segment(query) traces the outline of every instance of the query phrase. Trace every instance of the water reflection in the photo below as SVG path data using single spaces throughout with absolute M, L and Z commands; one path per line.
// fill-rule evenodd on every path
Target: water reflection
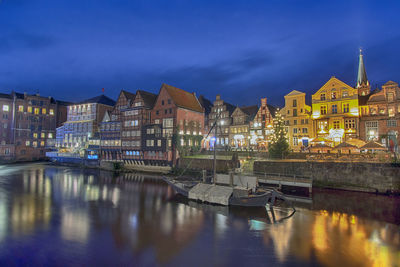
M 66 262 L 70 265 L 155 265 L 159 264 L 176 265 L 232 265 L 239 264 L 262 265 L 269 263 L 273 265 L 372 266 L 400 266 L 400 227 L 394 223 L 399 221 L 396 209 L 400 200 L 378 196 L 350 194 L 338 196 L 329 191 L 317 193 L 309 206 L 296 205 L 298 210 L 293 216 L 290 208 L 260 209 L 246 209 L 207 205 L 172 197 L 171 189 L 158 178 L 135 174 L 116 175 L 108 172 L 31 164 L 20 167 L 0 168 L 4 175 L 0 176 L 0 263 L 5 259 L 12 259 L 17 251 L 28 251 L 48 245 L 56 266 Z M 363 205 L 370 205 L 370 199 L 382 205 L 372 212 Z M 32 265 L 41 263 L 35 255 L 26 255 Z

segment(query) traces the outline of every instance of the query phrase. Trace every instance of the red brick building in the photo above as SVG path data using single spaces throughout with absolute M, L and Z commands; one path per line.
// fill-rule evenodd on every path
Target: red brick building
M 46 152 L 55 147 L 56 133 L 56 128 L 62 124 L 67 118 L 67 107 L 68 103 L 56 100 L 51 97 L 43 97 L 38 94 L 32 95 L 13 92 L 10 94 L 0 94 L 0 158 L 4 160 L 29 161 L 33 160 L 44 159 Z
M 373 92 L 368 98 L 368 99 L 360 108 L 361 112 L 360 133 L 360 138 L 366 141 L 374 140 L 380 142 L 392 151 L 399 152 L 400 134 L 400 89 L 398 83 L 391 81 L 389 81 L 383 85 L 381 90 Z
M 202 137 L 204 130 L 204 110 L 194 93 L 190 93 L 181 89 L 165 84 L 163 84 L 160 90 L 151 113 L 151 119 L 152 125 L 149 125 L 146 130 L 146 135 L 143 140 L 144 144 L 144 158 L 153 160 L 162 161 L 174 164 L 179 157 L 179 153 L 183 151 L 189 151 L 193 149 L 200 149 Z M 157 136 L 157 130 L 159 133 Z

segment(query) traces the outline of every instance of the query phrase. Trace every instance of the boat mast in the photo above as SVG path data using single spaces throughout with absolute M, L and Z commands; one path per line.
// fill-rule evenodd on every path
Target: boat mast
M 216 181 L 216 151 L 217 135 L 217 130 L 218 120 L 218 116 L 217 116 L 215 124 L 214 137 L 215 138 L 214 145 L 214 150 L 213 157 L 214 155 L 213 170 L 213 182 L 215 185 Z

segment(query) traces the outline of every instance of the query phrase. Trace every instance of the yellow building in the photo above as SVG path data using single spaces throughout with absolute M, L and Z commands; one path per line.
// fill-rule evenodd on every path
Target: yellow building
M 312 113 L 314 132 L 314 136 L 319 140 L 328 139 L 332 141 L 332 145 L 336 145 L 350 138 L 357 138 L 359 135 L 359 90 L 350 86 L 336 78 L 332 77 L 329 81 L 322 86 L 312 97 Z
M 309 146 L 309 141 L 313 136 L 313 132 L 311 116 L 311 107 L 306 104 L 305 98 L 306 94 L 296 90 L 294 90 L 285 96 L 285 107 L 280 111 L 283 117 L 285 122 L 285 127 L 288 133 L 289 143 L 291 149 L 295 151 L 300 151 L 301 149 Z

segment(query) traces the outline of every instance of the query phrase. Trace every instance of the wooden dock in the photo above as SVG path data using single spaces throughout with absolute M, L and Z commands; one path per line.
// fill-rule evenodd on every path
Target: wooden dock
M 262 184 L 269 184 L 278 186 L 280 190 L 282 186 L 288 186 L 299 187 L 308 188 L 310 194 L 312 191 L 312 179 L 309 177 L 282 174 L 270 173 L 254 173 L 258 178 L 259 183 Z

